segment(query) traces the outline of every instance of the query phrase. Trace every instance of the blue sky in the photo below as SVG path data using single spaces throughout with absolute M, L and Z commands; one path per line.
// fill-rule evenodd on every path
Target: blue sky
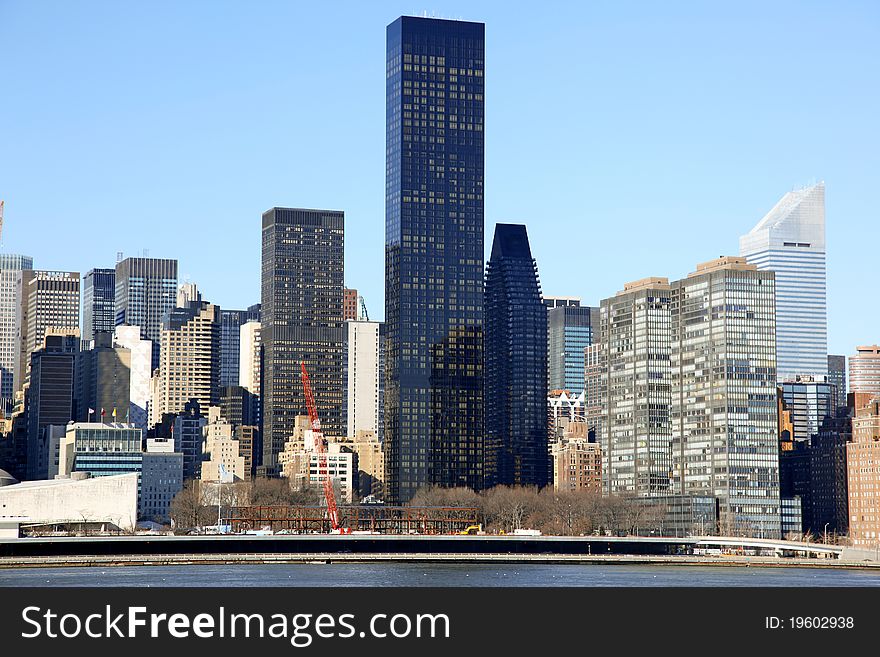
M 545 293 L 580 295 L 590 304 L 615 293 L 627 281 L 654 275 L 680 277 L 700 262 L 737 251 L 739 240 L 787 190 L 824 178 L 827 188 L 830 351 L 850 354 L 856 344 L 880 342 L 880 305 L 876 293 L 880 232 L 877 197 L 880 186 L 880 2 L 606 2 L 570 3 L 449 2 L 427 6 L 405 2 L 35 2 L 0 0 L 0 198 L 7 200 L 2 249 L 32 255 L 38 268 L 85 270 L 114 264 L 117 252 L 179 258 L 181 275 L 197 282 L 208 300 L 236 309 L 260 301 L 260 213 L 274 205 L 342 209 L 346 214 L 346 280 L 364 294 L 372 317 L 383 316 L 385 26 L 403 13 L 486 21 L 486 243 L 489 248 L 495 221 L 527 223 Z

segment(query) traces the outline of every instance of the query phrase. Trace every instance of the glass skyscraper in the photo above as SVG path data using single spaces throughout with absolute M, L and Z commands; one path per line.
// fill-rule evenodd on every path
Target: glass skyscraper
M 485 485 L 531 485 L 543 487 L 552 481 L 548 460 L 547 363 L 547 311 L 542 301 L 537 266 L 531 254 L 526 228 L 522 225 L 497 224 L 485 281 L 485 390 L 486 415 Z
M 296 416 L 307 412 L 301 377 L 300 362 L 306 364 L 323 430 L 326 436 L 342 437 L 342 386 L 344 327 L 343 314 L 344 249 L 344 214 L 340 211 L 284 208 L 273 208 L 262 215 L 262 295 L 261 300 L 263 359 L 263 465 L 270 473 L 275 470 L 277 454 L 284 450 L 285 441 L 294 434 Z
M 28 256 L 9 254 L 0 254 L 0 395 L 4 411 L 9 411 L 15 391 L 21 388 L 23 374 L 20 370 L 20 340 L 22 328 L 22 270 L 33 270 L 33 259 Z
M 83 277 L 82 297 L 83 311 L 82 340 L 94 340 L 96 332 L 113 332 L 115 325 L 115 269 L 92 269 Z
M 160 338 L 163 316 L 176 306 L 178 265 L 177 260 L 138 257 L 124 259 L 116 265 L 115 325 L 140 326 L 141 338 L 152 341 L 152 369 L 159 367 L 160 347 Z
M 584 391 L 585 349 L 593 344 L 594 335 L 598 334 L 599 309 L 580 305 L 580 301 L 571 301 L 567 303 L 554 305 L 548 309 L 548 318 L 549 390 L 568 390 L 576 396 Z
M 387 27 L 386 90 L 386 395 L 385 432 L 387 496 L 390 501 L 405 502 L 424 484 L 477 487 L 482 486 L 483 426 L 484 104 L 484 25 L 480 23 L 403 16 Z
M 776 271 L 777 368 L 780 382 L 798 375 L 827 376 L 827 349 L 826 259 L 825 236 L 825 185 L 821 182 L 813 186 L 787 193 L 748 234 L 740 238 L 740 254 L 761 270 Z

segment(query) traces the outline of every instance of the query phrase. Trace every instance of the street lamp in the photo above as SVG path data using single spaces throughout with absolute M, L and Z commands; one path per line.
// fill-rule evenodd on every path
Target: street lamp
M 827 529 L 829 524 L 827 521 L 824 526 L 824 533 L 825 537 L 824 542 L 827 546 L 828 542 L 828 534 Z

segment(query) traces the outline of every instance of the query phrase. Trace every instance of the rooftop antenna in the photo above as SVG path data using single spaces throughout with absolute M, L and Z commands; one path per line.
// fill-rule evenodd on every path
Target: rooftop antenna
M 119 263 L 124 259 L 122 251 L 118 251 L 117 254 L 116 262 Z
M 3 222 L 4 206 L 5 202 L 4 200 L 0 200 L 0 244 L 2 244 L 2 234 Z
M 148 258 L 149 256 L 149 250 L 148 248 L 144 248 L 143 251 L 143 256 L 144 258 Z

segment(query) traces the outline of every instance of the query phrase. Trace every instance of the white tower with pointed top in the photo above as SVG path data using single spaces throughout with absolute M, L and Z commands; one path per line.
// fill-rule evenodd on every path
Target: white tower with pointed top
M 825 239 L 825 187 L 823 181 L 815 185 L 787 193 L 749 233 L 740 238 L 740 254 L 761 270 L 776 271 L 777 380 L 781 382 L 796 375 L 827 376 L 826 244 Z

